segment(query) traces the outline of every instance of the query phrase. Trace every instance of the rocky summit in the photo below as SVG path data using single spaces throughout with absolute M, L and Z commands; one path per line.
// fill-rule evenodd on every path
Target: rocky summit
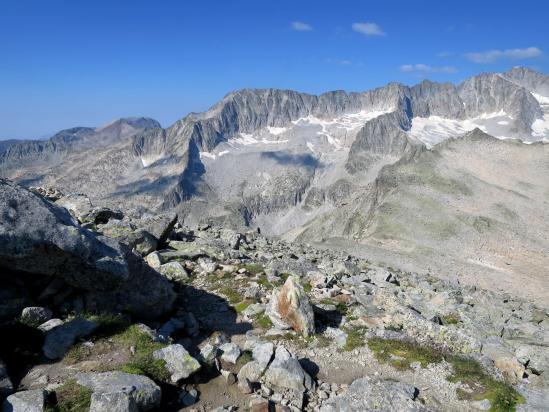
M 454 85 L 424 81 L 412 87 L 394 83 L 361 93 L 333 92 L 316 95 L 276 89 L 246 89 L 230 93 L 204 113 L 191 113 L 166 129 L 150 118 L 122 118 L 103 126 L 68 128 L 43 141 L 4 141 L 0 146 L 0 406 L 5 412 L 268 411 L 549 411 L 549 207 L 549 76 L 519 67 L 504 73 L 484 73 Z
M 344 252 L 265 236 L 255 230 L 241 232 L 207 223 L 189 228 L 177 214 L 156 214 L 137 208 L 114 210 L 104 205 L 95 205 L 84 193 L 65 195 L 59 190 L 40 188 L 27 189 L 3 178 L 0 182 L 0 285 L 0 393 L 3 411 L 325 411 L 543 411 L 549 406 L 549 313 L 547 308 L 517 296 L 434 276 L 404 271 Z

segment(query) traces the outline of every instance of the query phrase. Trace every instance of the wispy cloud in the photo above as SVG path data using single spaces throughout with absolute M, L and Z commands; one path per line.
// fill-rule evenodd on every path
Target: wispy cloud
M 352 29 L 357 32 L 358 32 L 367 36 L 386 36 L 387 34 L 382 30 L 378 24 L 370 22 L 364 23 L 358 22 L 352 24 Z
M 437 54 L 436 56 L 440 58 L 446 58 L 451 57 L 456 53 L 454 53 L 450 51 L 442 51 L 438 53 Z
M 351 65 L 354 63 L 350 60 L 346 59 L 338 59 L 328 58 L 324 60 L 326 63 L 342 65 L 345 66 Z
M 291 24 L 292 29 L 298 31 L 312 31 L 313 29 L 314 28 L 310 25 L 306 23 L 299 21 L 293 21 Z
M 413 73 L 455 73 L 459 70 L 453 66 L 432 66 L 424 64 L 407 64 L 399 67 L 402 72 Z
M 483 52 L 477 52 L 467 53 L 463 56 L 469 60 L 476 63 L 493 63 L 500 59 L 511 59 L 516 60 L 534 58 L 542 55 L 542 51 L 536 47 L 527 47 L 529 48 L 517 49 L 511 49 L 501 50 L 495 49 Z

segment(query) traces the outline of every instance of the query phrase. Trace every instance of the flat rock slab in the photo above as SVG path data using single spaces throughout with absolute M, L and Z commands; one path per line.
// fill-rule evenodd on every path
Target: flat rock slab
M 49 359 L 57 359 L 62 358 L 78 338 L 84 337 L 96 330 L 98 326 L 96 323 L 82 319 L 75 319 L 52 329 L 47 333 L 43 347 L 44 355 Z
M 123 399 L 125 394 L 134 400 L 138 410 L 143 411 L 150 410 L 159 406 L 161 401 L 161 389 L 150 379 L 144 376 L 125 373 L 124 372 L 114 371 L 115 372 L 97 373 L 88 373 L 77 375 L 77 383 L 88 388 L 92 391 L 97 403 L 112 402 L 115 404 L 124 404 Z M 101 394 L 107 394 L 107 397 L 100 397 Z M 131 409 L 126 410 L 131 411 Z
M 9 396 L 2 404 L 2 412 L 43 412 L 46 396 L 46 392 L 41 389 L 34 390 L 22 391 Z
M 386 380 L 371 380 L 367 378 L 361 378 L 352 383 L 345 394 L 330 399 L 324 403 L 320 410 L 322 412 L 338 412 L 342 411 L 351 412 L 358 412 L 374 410 L 387 411 L 414 411 L 418 412 L 429 411 L 421 403 L 415 400 L 418 390 L 414 387 L 404 383 Z

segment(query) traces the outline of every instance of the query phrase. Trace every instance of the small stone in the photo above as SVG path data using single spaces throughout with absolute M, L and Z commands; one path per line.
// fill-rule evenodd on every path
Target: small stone
M 51 319 L 53 313 L 49 309 L 42 307 L 27 307 L 23 309 L 21 316 L 21 322 L 27 325 L 32 326 L 37 326 Z
M 315 386 L 311 378 L 302 368 L 297 358 L 283 347 L 280 346 L 276 348 L 274 361 L 272 361 L 264 375 L 265 383 L 273 387 L 284 389 L 290 389 L 299 392 L 303 392 L 306 390 L 310 390 Z
M 250 382 L 247 378 L 242 378 L 244 379 L 239 379 L 238 383 L 238 387 L 240 391 L 244 394 L 249 394 L 253 392 L 252 384 Z
M 227 362 L 234 364 L 236 364 L 236 362 L 240 356 L 241 352 L 240 348 L 236 344 L 232 343 L 226 343 L 220 346 L 220 350 L 222 351 L 221 359 Z
M 164 276 L 170 280 L 170 281 L 179 282 L 185 281 L 189 279 L 189 275 L 185 268 L 184 268 L 180 262 L 173 261 L 175 262 L 169 262 L 164 264 L 159 267 L 159 272 Z
M 55 318 L 49 320 L 38 326 L 38 329 L 45 333 L 63 324 L 64 322 L 60 319 Z
M 198 392 L 194 389 L 192 389 L 188 391 L 182 390 L 179 396 L 179 400 L 184 408 L 192 405 L 196 403 L 198 399 Z
M 260 365 L 266 367 L 272 359 L 274 351 L 274 345 L 271 341 L 266 343 L 259 343 L 255 345 L 252 351 L 252 355 L 253 359 L 257 361 Z
M 223 370 L 221 370 L 221 374 L 225 379 L 225 380 L 228 385 L 232 385 L 236 383 L 237 379 L 235 374 L 229 371 Z
M 162 257 L 159 252 L 156 252 L 156 251 L 149 254 L 145 257 L 145 261 L 149 264 L 148 265 L 155 269 L 159 269 L 161 266 L 163 261 Z
M 183 346 L 179 344 L 174 344 L 153 352 L 153 359 L 161 359 L 166 361 L 166 367 L 171 374 L 171 381 L 176 383 L 182 379 L 186 378 L 200 369 L 201 367 L 199 362 L 191 356 Z
M 201 359 L 204 363 L 209 364 L 213 364 L 216 358 L 218 351 L 218 349 L 214 346 L 210 344 L 206 344 L 201 350 L 200 353 Z

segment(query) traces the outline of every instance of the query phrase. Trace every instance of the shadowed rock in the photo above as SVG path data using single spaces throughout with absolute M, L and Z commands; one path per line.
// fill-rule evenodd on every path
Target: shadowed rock
M 122 310 L 146 317 L 154 317 L 170 309 L 175 297 L 172 287 L 169 282 L 143 262 L 141 258 L 133 254 L 129 248 L 113 239 L 99 236 L 79 226 L 67 210 L 49 202 L 40 196 L 25 189 L 5 179 L 0 179 L 0 267 L 32 274 L 53 276 L 62 278 L 72 286 L 86 291 L 86 303 L 89 308 Z

